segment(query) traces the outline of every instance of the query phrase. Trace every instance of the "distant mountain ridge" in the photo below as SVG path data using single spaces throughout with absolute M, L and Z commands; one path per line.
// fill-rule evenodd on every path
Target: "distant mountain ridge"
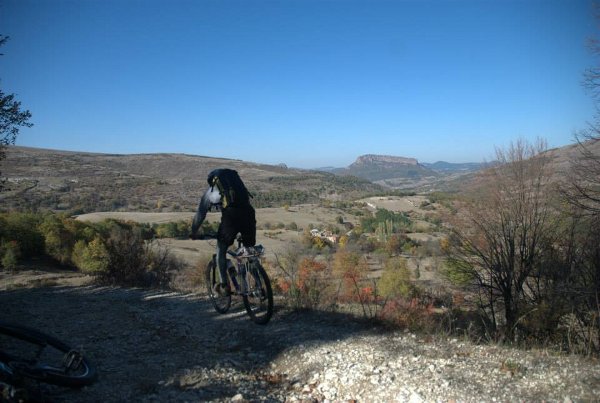
M 443 161 L 432 163 L 421 163 L 415 158 L 399 156 L 371 154 L 365 154 L 356 158 L 354 162 L 347 167 L 343 168 L 325 167 L 316 169 L 319 171 L 331 173 L 342 176 L 355 176 L 383 186 L 387 188 L 426 191 L 443 188 L 447 180 L 453 181 L 462 176 L 473 173 L 485 167 L 484 163 L 451 163 Z
M 388 166 L 393 167 L 397 165 L 411 165 L 415 166 L 419 164 L 416 158 L 410 158 L 395 156 L 385 155 L 367 154 L 358 157 L 354 163 L 350 165 L 350 168 L 371 165 Z
M 349 167 L 334 169 L 329 171 L 338 175 L 349 176 L 356 176 L 374 182 L 398 179 L 418 179 L 426 177 L 437 176 L 436 172 L 420 165 L 416 159 L 396 156 L 384 155 L 367 154 L 359 156 Z
M 369 181 L 393 188 L 409 188 L 413 186 L 418 187 L 425 179 L 434 180 L 442 176 L 452 174 L 473 172 L 482 168 L 484 164 L 476 163 L 460 163 L 458 164 L 441 161 L 434 163 L 421 163 L 415 158 L 388 155 L 366 154 L 358 157 L 352 164 L 345 168 L 320 168 L 324 171 L 346 176 L 350 175 L 369 180 Z

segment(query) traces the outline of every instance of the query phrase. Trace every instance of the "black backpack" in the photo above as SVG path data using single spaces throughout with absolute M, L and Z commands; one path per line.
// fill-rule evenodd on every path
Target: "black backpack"
M 246 188 L 237 171 L 230 169 L 216 169 L 210 173 L 207 180 L 209 185 L 212 187 L 216 185 L 221 195 L 222 204 L 223 208 L 230 206 L 236 207 L 241 206 L 245 206 L 249 204 L 249 200 L 252 196 Z

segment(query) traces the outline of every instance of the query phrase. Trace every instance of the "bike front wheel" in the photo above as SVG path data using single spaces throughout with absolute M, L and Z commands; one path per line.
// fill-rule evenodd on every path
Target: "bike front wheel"
M 82 352 L 74 349 L 65 343 L 51 336 L 31 328 L 6 322 L 0 321 L 0 361 L 4 363 L 4 372 L 10 375 L 16 381 L 24 377 L 50 384 L 67 387 L 77 388 L 92 384 L 96 380 L 97 372 L 88 358 L 83 356 Z
M 247 291 L 243 296 L 243 300 L 247 313 L 256 324 L 267 324 L 273 313 L 273 295 L 270 280 L 264 269 L 259 262 L 254 262 L 250 267 L 247 277 L 248 286 Z
M 214 307 L 217 312 L 222 314 L 227 313 L 231 305 L 231 295 L 220 295 L 215 291 L 216 285 L 220 283 L 220 277 L 218 269 L 215 258 L 213 258 L 208 264 L 206 268 L 205 275 L 205 280 L 209 297 Z

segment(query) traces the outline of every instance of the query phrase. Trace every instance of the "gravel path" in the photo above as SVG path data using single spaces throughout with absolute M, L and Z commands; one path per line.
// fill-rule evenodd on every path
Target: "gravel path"
M 360 323 L 340 314 L 278 311 L 267 326 L 254 325 L 246 316 L 241 304 L 234 306 L 231 315 L 217 315 L 204 295 L 77 285 L 40 286 L 40 282 L 33 281 L 26 286 L 0 291 L 1 319 L 21 322 L 46 331 L 76 346 L 82 346 L 97 365 L 100 375 L 96 384 L 77 391 L 49 387 L 44 393 L 52 401 L 102 402 L 295 401 L 354 401 L 377 402 L 400 401 L 594 401 L 600 397 L 600 364 L 597 360 L 557 355 L 544 351 L 522 351 L 495 346 L 477 346 L 458 339 L 439 340 L 403 332 L 389 332 Z M 0 275 L 0 290 L 8 281 Z

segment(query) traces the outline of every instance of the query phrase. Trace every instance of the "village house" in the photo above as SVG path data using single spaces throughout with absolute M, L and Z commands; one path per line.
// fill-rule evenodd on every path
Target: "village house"
M 333 244 L 337 244 L 339 240 L 339 239 L 338 235 L 334 234 L 330 231 L 322 231 L 318 229 L 312 229 L 310 232 L 312 237 L 318 237 L 322 239 L 324 239 L 332 243 Z

